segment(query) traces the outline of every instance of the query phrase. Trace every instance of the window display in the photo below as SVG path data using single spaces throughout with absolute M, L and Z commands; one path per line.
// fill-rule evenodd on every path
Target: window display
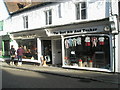
M 19 46 L 20 44 L 24 50 L 24 53 L 23 56 L 24 54 L 23 58 L 26 59 L 37 60 L 38 59 L 37 56 L 38 58 L 37 51 L 37 43 L 36 39 L 27 39 L 23 40 L 17 40 Z
M 105 68 L 109 69 L 110 67 L 110 48 L 109 37 L 107 36 L 101 36 L 97 35 L 91 36 L 93 35 L 89 35 L 85 36 L 80 36 L 70 37 L 66 37 L 64 40 L 65 49 L 63 50 L 65 50 L 64 65 L 71 66 L 85 67 L 96 68 Z

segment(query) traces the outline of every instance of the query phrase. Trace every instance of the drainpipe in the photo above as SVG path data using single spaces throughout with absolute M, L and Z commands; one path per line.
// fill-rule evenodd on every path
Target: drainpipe
M 4 41 L 2 39 L 2 55 L 3 57 L 5 53 L 4 48 Z
M 115 61 L 116 59 L 116 53 L 115 55 L 116 50 L 114 49 L 116 49 L 115 42 L 115 38 L 116 40 L 115 36 L 116 35 L 113 36 L 114 42 L 114 48 L 113 46 L 114 52 L 114 74 L 116 71 L 116 66 L 115 68 L 116 64 L 115 63 L 117 62 Z

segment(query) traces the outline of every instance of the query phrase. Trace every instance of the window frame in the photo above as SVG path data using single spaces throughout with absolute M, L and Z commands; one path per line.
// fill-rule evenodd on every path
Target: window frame
M 23 16 L 23 24 L 24 28 L 28 28 L 28 16 L 26 15 L 27 16 Z
M 79 2 L 79 3 L 75 3 L 75 13 L 76 13 L 76 20 L 84 20 L 84 19 L 87 19 L 87 3 L 86 2 Z M 82 4 L 85 4 L 85 7 L 82 7 Z M 83 11 L 85 11 L 83 12 Z M 84 13 L 84 14 L 83 14 Z
M 59 18 L 62 18 L 62 9 L 61 2 L 58 6 L 58 14 Z
M 46 10 L 45 13 L 45 19 L 46 25 L 48 25 L 52 24 L 52 9 L 48 10 Z

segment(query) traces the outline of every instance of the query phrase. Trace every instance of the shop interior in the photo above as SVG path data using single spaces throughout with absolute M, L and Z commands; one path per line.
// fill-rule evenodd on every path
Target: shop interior
M 69 37 L 64 39 L 64 45 L 65 51 L 64 64 L 68 66 L 74 66 L 83 67 L 100 68 L 109 69 L 110 67 L 110 41 L 108 36 L 77 36 L 73 37 Z
M 25 59 L 38 60 L 37 47 L 37 40 L 35 39 L 24 39 L 20 40 L 16 40 L 18 43 L 18 45 L 21 45 L 24 50 L 23 58 Z

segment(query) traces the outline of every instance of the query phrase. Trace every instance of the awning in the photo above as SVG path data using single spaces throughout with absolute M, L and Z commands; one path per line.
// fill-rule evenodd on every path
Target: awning
M 3 37 L 2 35 L 2 40 L 10 40 L 10 36 L 8 35 L 4 35 Z

